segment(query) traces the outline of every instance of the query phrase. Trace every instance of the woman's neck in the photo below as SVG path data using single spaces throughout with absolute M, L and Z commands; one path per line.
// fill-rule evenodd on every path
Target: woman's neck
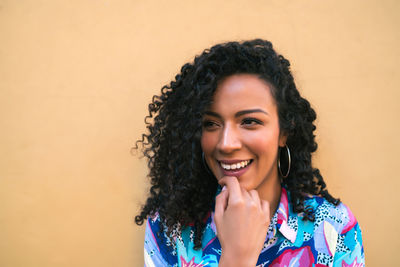
M 259 188 L 257 190 L 259 194 L 260 199 L 264 200 L 269 202 L 270 207 L 270 214 L 271 218 L 272 218 L 276 211 L 279 205 L 280 201 L 281 193 L 282 190 L 280 180 L 278 177 L 275 179 L 271 180 L 268 184 L 264 184 Z

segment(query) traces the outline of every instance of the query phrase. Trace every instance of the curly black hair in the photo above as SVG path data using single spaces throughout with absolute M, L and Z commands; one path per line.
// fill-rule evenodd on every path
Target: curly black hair
M 271 85 L 272 94 L 277 104 L 280 129 L 287 134 L 287 145 L 290 149 L 292 161 L 290 172 L 287 178 L 281 177 L 282 184 L 290 193 L 290 199 L 294 212 L 304 214 L 304 219 L 314 221 L 313 210 L 303 204 L 307 194 L 322 196 L 335 205 L 341 202 L 329 194 L 322 176 L 317 168 L 313 168 L 311 155 L 317 148 L 314 135 L 316 114 L 308 101 L 300 96 L 291 73 L 289 61 L 275 51 L 269 41 L 258 39 L 241 42 L 230 42 L 216 45 L 196 56 L 194 62 L 185 64 L 180 72 L 170 84 L 162 87 L 160 95 L 155 95 L 148 107 L 149 115 L 145 117 L 148 133 L 136 142 L 136 149 L 141 143 L 144 156 L 148 159 L 149 175 L 151 183 L 150 194 L 139 215 L 135 216 L 135 221 L 139 226 L 149 217 L 158 213 L 163 224 L 161 229 L 170 236 L 176 226 L 194 225 L 195 233 L 195 248 L 199 250 L 205 224 L 205 219 L 213 208 L 218 185 L 216 179 L 206 168 L 202 160 L 202 151 L 200 141 L 202 133 L 202 121 L 203 113 L 210 103 L 219 81 L 228 76 L 241 73 L 254 74 Z

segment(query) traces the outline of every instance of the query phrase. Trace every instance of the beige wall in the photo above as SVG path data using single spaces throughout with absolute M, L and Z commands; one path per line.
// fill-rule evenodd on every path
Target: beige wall
M 8 267 L 27 266 L 78 266 L 142 266 L 143 228 L 133 225 L 133 218 L 145 195 L 145 162 L 130 155 L 129 150 L 144 129 L 143 120 L 149 98 L 175 75 L 181 65 L 210 45 L 223 41 L 259 37 L 271 40 L 279 51 L 290 59 L 299 88 L 317 110 L 319 151 L 314 157 L 332 192 L 350 206 L 361 224 L 368 266 L 395 266 L 400 237 L 397 222 L 399 218 L 398 197 L 399 179 L 399 97 L 400 75 L 398 66 L 400 41 L 399 26 L 400 1 L 394 0 L 322 0 L 178 1 L 78 0 L 72 1 L 34 0 L 0 0 L 0 266 Z

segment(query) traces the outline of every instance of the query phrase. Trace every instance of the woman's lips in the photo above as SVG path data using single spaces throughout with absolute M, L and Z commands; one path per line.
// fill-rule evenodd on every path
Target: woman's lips
M 244 174 L 249 168 L 253 161 L 254 160 L 249 160 L 249 161 L 245 167 L 241 167 L 238 169 L 226 169 L 221 166 L 221 162 L 223 164 L 230 165 L 239 163 L 244 161 L 239 160 L 222 160 L 224 161 L 219 161 L 219 166 L 224 176 L 233 176 L 238 177 Z M 247 160 L 243 160 L 245 161 Z

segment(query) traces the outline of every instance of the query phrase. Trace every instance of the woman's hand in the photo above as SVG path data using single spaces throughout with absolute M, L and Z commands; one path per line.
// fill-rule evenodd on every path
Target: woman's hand
M 214 217 L 217 229 L 217 233 L 222 249 L 222 254 L 220 259 L 219 266 L 247 266 L 255 266 L 264 243 L 269 225 L 270 219 L 269 202 L 260 199 L 256 190 L 247 191 L 240 186 L 236 177 L 226 176 L 219 180 L 220 185 L 225 187 L 216 198 L 215 211 Z

